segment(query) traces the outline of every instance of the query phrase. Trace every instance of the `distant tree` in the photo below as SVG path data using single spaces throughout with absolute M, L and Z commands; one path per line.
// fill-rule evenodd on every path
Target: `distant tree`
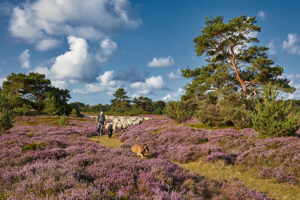
M 137 109 L 140 109 L 147 112 L 152 112 L 153 110 L 152 99 L 145 97 L 141 97 L 137 98 L 134 98 L 132 102 L 133 102 L 133 107 Z
M 126 96 L 127 92 L 125 92 L 124 88 L 119 88 L 118 91 L 117 89 L 113 95 L 115 98 L 114 97 L 111 101 L 112 105 L 112 110 L 119 111 L 123 112 L 128 110 L 130 106 L 130 101 L 128 96 Z
M 166 103 L 164 101 L 158 100 L 160 101 L 153 102 L 153 111 L 154 109 L 153 113 L 156 114 L 163 114 L 166 106 Z
M 68 115 L 71 113 L 72 109 L 68 104 L 67 101 L 71 98 L 70 93 L 70 91 L 65 89 L 61 89 L 54 87 L 50 86 L 49 88 L 48 86 L 46 93 L 45 92 L 45 96 L 47 99 L 51 98 L 55 100 L 56 107 L 58 110 L 58 115 Z
M 51 84 L 51 81 L 48 79 L 46 79 L 44 74 L 40 74 L 31 72 L 27 75 L 22 73 L 18 73 L 18 74 L 13 73 L 7 77 L 7 80 L 3 82 L 3 90 L 4 94 L 8 96 L 12 99 L 11 103 L 11 107 L 20 106 L 19 104 L 27 103 L 26 102 L 21 100 L 28 100 L 27 102 L 32 102 L 33 104 L 32 106 L 37 108 L 39 110 L 43 109 L 42 108 L 41 104 L 42 100 L 46 97 L 44 95 Z
M 10 100 L 10 107 L 16 110 L 18 114 L 23 114 L 28 107 L 30 109 L 31 107 L 39 111 L 45 110 L 45 102 L 49 107 L 49 102 L 53 101 L 52 105 L 54 105 L 54 101 L 59 115 L 71 113 L 71 110 L 68 106 L 67 102 L 71 97 L 68 90 L 65 90 L 53 87 L 50 80 L 45 78 L 45 75 L 31 72 L 27 75 L 22 73 L 17 74 L 13 73 L 7 77 L 7 80 L 3 82 L 3 92 Z

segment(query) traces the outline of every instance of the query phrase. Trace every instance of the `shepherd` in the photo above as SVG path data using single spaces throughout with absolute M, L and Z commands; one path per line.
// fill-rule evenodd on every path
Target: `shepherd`
M 104 135 L 104 127 L 105 117 L 102 111 L 101 110 L 100 114 L 97 119 L 97 130 L 98 136 L 102 136 L 103 133 Z

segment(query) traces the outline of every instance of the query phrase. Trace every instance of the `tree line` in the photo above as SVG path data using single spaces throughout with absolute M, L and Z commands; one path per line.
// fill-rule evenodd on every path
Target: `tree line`
M 113 97 L 115 97 L 111 100 L 111 104 L 99 104 L 91 106 L 91 105 L 80 102 L 75 102 L 70 104 L 71 107 L 82 113 L 97 113 L 101 111 L 105 112 L 106 114 L 115 115 L 128 115 L 151 114 L 155 114 L 160 115 L 165 113 L 166 102 L 160 100 L 158 101 L 154 101 L 150 98 L 146 97 L 136 97 L 131 100 L 127 95 L 127 93 L 124 88 L 119 88 L 114 92 Z

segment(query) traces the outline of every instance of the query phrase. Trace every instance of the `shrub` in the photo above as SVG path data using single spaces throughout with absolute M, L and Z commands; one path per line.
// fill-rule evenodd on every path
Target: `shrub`
M 2 132 L 9 129 L 13 126 L 13 119 L 14 115 L 12 110 L 9 109 L 9 101 L 4 95 L 0 94 L 0 132 Z
M 57 106 L 56 100 L 54 96 L 50 97 L 49 97 L 44 100 L 45 107 L 44 108 L 43 112 L 47 114 L 48 115 L 57 115 L 59 111 L 59 108 Z
M 14 113 L 18 115 L 23 115 L 27 116 L 30 115 L 30 112 L 32 108 L 30 105 L 24 103 L 22 107 L 18 107 L 14 108 Z
M 242 94 L 224 94 L 220 93 L 220 94 L 214 93 L 216 94 L 212 94 L 205 99 L 199 102 L 198 109 L 196 113 L 197 118 L 199 119 L 201 123 L 211 126 L 234 126 L 238 128 L 246 128 L 252 125 L 250 110 L 253 109 L 253 100 L 245 98 Z
M 76 109 L 73 108 L 71 113 L 70 116 L 73 117 L 78 117 Z
M 296 131 L 298 130 L 299 126 L 298 119 L 299 121 L 299 116 L 291 114 L 291 109 L 292 103 L 287 104 L 286 102 L 281 100 L 277 100 L 279 93 L 276 88 L 274 88 L 270 85 L 264 88 L 261 101 L 257 101 L 255 108 L 257 112 L 252 115 L 253 121 L 253 128 L 259 132 L 259 137 L 263 138 L 270 137 L 274 137 L 291 136 L 295 135 Z
M 166 108 L 166 112 L 167 116 L 177 122 L 183 122 L 187 120 L 192 116 L 190 111 L 187 109 L 187 105 L 180 101 L 169 101 L 167 104 Z
M 66 116 L 64 115 L 60 117 L 59 121 L 59 125 L 61 126 L 65 126 L 69 124 L 69 122 Z

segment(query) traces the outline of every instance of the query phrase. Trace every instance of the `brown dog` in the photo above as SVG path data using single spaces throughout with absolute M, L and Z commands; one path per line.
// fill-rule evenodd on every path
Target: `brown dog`
M 131 151 L 135 153 L 139 156 L 143 158 L 144 158 L 145 151 L 146 152 L 150 151 L 149 150 L 147 145 L 145 144 L 143 145 L 135 145 L 131 147 Z

